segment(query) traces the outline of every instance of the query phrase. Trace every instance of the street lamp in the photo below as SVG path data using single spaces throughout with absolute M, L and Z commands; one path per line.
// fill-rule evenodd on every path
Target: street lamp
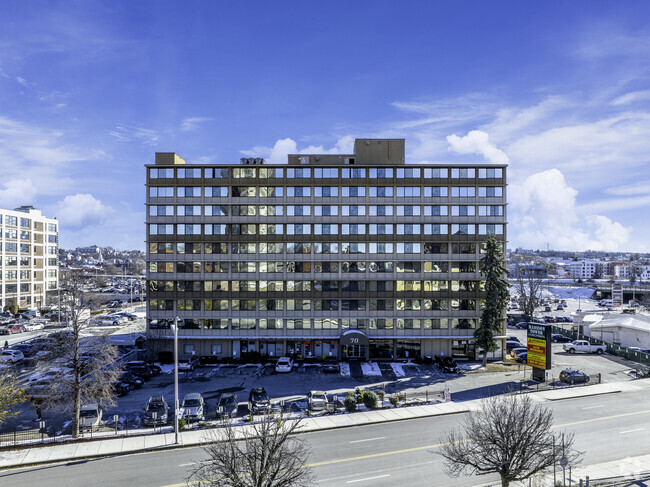
M 174 419 L 175 440 L 175 444 L 179 443 L 178 439 L 179 421 L 178 417 L 179 409 L 178 375 L 178 326 L 179 318 L 175 316 L 174 320 L 174 324 L 172 326 L 174 333 L 174 380 L 175 396 Z

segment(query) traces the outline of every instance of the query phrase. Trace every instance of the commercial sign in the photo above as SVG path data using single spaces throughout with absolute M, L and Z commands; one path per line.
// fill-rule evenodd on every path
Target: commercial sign
M 551 370 L 551 330 L 550 325 L 533 323 L 528 323 L 527 346 L 527 364 L 532 367 L 543 370 Z
M 623 303 L 623 288 L 622 284 L 619 284 L 615 283 L 613 284 L 612 285 L 612 301 L 613 307 L 621 307 Z

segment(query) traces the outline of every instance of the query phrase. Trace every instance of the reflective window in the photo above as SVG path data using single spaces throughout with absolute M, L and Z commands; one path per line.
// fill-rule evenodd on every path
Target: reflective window
M 150 197 L 173 197 L 174 195 L 174 188 L 172 187 L 155 187 L 153 186 L 149 188 L 149 193 Z
M 479 197 L 502 197 L 503 195 L 503 188 L 501 187 L 479 187 Z
M 420 224 L 397 224 L 397 235 L 419 235 L 421 230 Z
M 177 177 L 180 178 L 201 178 L 201 172 L 202 172 L 201 168 L 178 168 L 177 171 Z
M 311 207 L 308 205 L 286 205 L 286 211 L 288 216 L 309 216 L 311 213 Z
M 473 224 L 452 224 L 451 227 L 451 235 L 466 234 L 475 234 L 475 225 Z
M 448 234 L 448 224 L 424 224 L 424 235 L 441 235 Z
M 452 216 L 475 216 L 475 206 L 461 205 L 451 206 Z
M 311 169 L 309 168 L 287 168 L 287 178 L 311 178 Z
M 397 190 L 397 196 L 400 197 L 420 197 L 421 192 L 421 188 L 419 187 L 399 187 L 398 185 Z
M 448 214 L 448 207 L 446 206 L 437 205 L 435 206 L 425 206 L 424 208 L 424 212 L 425 216 L 447 216 Z
M 479 224 L 479 235 L 485 235 L 489 234 L 502 235 L 503 233 L 503 225 L 499 224 Z
M 338 224 L 314 224 L 314 235 L 338 235 Z
M 315 187 L 314 189 L 314 193 L 316 197 L 337 197 L 338 195 L 338 187 L 333 187 L 327 186 L 325 187 Z
M 502 178 L 503 176 L 503 169 L 501 168 L 482 168 L 480 169 L 479 170 L 479 178 Z
M 322 178 L 338 178 L 338 168 L 315 168 L 314 171 L 314 176 L 319 179 Z
M 237 179 L 242 178 L 256 178 L 257 172 L 257 167 L 239 167 L 237 168 L 233 168 L 233 178 Z
M 369 177 L 373 179 L 380 178 L 393 178 L 393 168 L 371 168 L 369 171 Z
M 165 206 L 157 205 L 153 205 L 149 207 L 149 216 L 174 216 L 174 207 L 170 205 Z
M 177 212 L 178 216 L 201 216 L 201 206 L 197 205 L 190 206 L 188 205 L 178 205 Z
M 427 178 L 448 178 L 448 169 L 446 168 L 425 168 L 424 171 L 424 177 Z
M 446 187 L 436 186 L 438 187 L 425 187 L 424 190 L 424 196 L 427 197 L 448 197 L 448 188 Z
M 400 216 L 420 216 L 420 206 L 409 205 L 403 206 L 404 205 L 400 205 L 398 206 L 397 207 L 397 215 Z
M 479 206 L 479 216 L 503 216 L 503 206 L 497 205 L 491 205 L 487 206 Z
M 155 179 L 163 179 L 174 178 L 174 168 L 150 168 L 150 178 Z
M 393 224 L 369 224 L 369 233 L 372 235 L 393 235 Z
M 345 197 L 364 197 L 365 195 L 365 187 L 359 186 L 346 187 L 342 187 L 342 196 Z
M 464 186 L 462 187 L 451 187 L 451 197 L 476 197 L 476 188 L 471 186 Z
M 390 186 L 383 186 L 379 187 L 369 187 L 369 197 L 393 197 L 394 193 L 394 188 Z
M 205 187 L 205 189 L 204 193 L 206 197 L 227 197 L 228 195 L 228 188 L 227 186 L 223 186 L 221 187 Z
M 373 242 L 369 244 L 369 252 L 372 254 L 392 254 L 394 251 L 394 244 L 392 243 Z
M 241 186 L 232 186 L 232 197 L 255 197 L 257 194 L 257 188 L 254 186 L 243 187 Z
M 408 178 L 420 178 L 421 176 L 421 169 L 419 168 L 398 168 L 397 171 L 397 178 L 401 179 Z
M 183 187 L 179 186 L 178 188 L 177 186 L 177 196 L 180 197 L 200 197 L 201 195 L 201 187 L 198 186 L 194 187 Z
M 228 179 L 229 175 L 229 171 L 228 168 L 206 168 L 204 171 L 204 177 L 211 179 L 215 178 L 220 179 Z
M 359 178 L 366 178 L 366 169 L 364 168 L 343 168 L 342 171 L 342 179 Z
M 228 211 L 228 205 L 207 205 L 204 210 L 206 216 L 227 216 L 229 212 Z
M 369 208 L 370 216 L 393 216 L 393 206 L 383 205 L 371 205 Z
M 475 168 L 451 168 L 451 179 L 466 178 L 475 178 L 476 176 Z

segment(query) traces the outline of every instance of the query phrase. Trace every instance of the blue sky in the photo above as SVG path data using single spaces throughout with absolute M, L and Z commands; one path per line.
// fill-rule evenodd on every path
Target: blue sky
M 13 1 L 0 3 L 0 208 L 32 204 L 61 220 L 61 247 L 95 244 L 144 249 L 144 163 L 152 163 L 155 151 L 176 151 L 189 162 L 232 163 L 249 154 L 284 163 L 287 152 L 349 152 L 353 137 L 405 137 L 408 162 L 509 162 L 509 247 L 650 251 L 650 25 L 650 3 L 644 1 L 604 2 L 591 0 L 565 2 L 475 1 L 363 2 L 71 1 Z

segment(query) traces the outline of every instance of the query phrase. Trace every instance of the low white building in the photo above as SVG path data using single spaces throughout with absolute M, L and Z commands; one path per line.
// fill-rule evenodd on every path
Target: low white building
M 584 332 L 592 337 L 600 339 L 606 342 L 613 343 L 625 347 L 637 347 L 645 349 L 650 349 L 650 317 L 643 315 L 630 315 L 620 314 L 614 315 L 610 314 L 605 316 L 600 320 L 592 323 L 584 328 Z

